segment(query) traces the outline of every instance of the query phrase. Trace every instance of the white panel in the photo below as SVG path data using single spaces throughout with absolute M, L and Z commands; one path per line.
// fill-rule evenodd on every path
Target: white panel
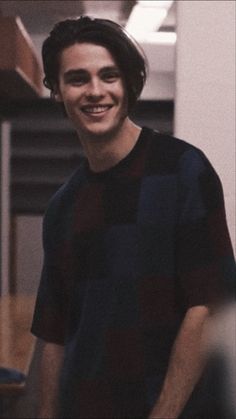
M 199 2 L 177 1 L 177 10 L 176 81 L 175 112 L 175 135 L 196 145 L 204 151 L 216 169 L 222 181 L 225 194 L 227 217 L 233 245 L 236 246 L 235 239 L 235 20 L 235 1 L 203 1 Z
M 16 217 L 16 233 L 15 231 L 16 241 L 15 245 L 16 249 L 16 288 L 17 292 L 25 294 L 35 294 L 38 287 L 42 265 L 43 256 L 42 241 L 42 216 L 33 216 L 24 215 Z
M 10 195 L 9 191 L 10 185 L 10 124 L 7 122 L 3 122 L 1 126 L 0 139 L 1 144 L 0 149 L 1 152 L 0 157 L 0 193 L 1 197 L 0 202 L 0 263 L 0 270 L 1 292 L 3 294 L 7 294 L 9 290 L 9 243 L 10 221 Z
M 143 90 L 141 97 L 142 100 L 173 100 L 174 96 L 175 86 L 175 80 L 174 73 L 166 72 L 150 72 L 147 82 Z

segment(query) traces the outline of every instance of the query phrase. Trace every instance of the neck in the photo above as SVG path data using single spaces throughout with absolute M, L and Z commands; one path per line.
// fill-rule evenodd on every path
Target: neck
M 114 166 L 125 157 L 128 155 L 135 145 L 138 139 L 141 129 L 140 127 L 136 125 L 127 117 L 119 131 L 110 135 L 109 138 L 105 137 L 101 137 L 93 138 L 82 135 L 79 132 L 79 137 L 85 153 L 87 157 L 90 167 L 94 172 L 98 172 L 106 170 Z

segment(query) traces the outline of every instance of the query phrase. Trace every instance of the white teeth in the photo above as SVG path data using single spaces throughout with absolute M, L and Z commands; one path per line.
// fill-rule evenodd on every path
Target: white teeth
M 85 112 L 88 113 L 101 113 L 109 109 L 111 107 L 107 105 L 106 106 L 100 105 L 96 105 L 98 106 L 85 106 L 81 109 Z

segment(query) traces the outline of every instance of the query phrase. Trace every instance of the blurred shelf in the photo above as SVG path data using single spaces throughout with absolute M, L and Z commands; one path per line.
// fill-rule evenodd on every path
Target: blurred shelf
M 30 330 L 35 301 L 35 296 L 19 295 L 8 295 L 0 297 L 0 339 L 1 343 L 0 350 L 0 367 L 12 369 L 20 372 L 27 376 L 31 362 L 34 350 L 36 339 L 30 332 Z M 19 383 L 0 383 L 0 393 L 8 394 L 10 393 L 21 392 L 25 386 L 25 382 Z
M 0 16 L 0 91 L 0 98 L 4 100 L 14 100 L 26 98 L 30 99 L 41 96 L 43 84 L 42 83 L 42 70 L 32 42 L 28 34 L 19 17 L 4 17 Z

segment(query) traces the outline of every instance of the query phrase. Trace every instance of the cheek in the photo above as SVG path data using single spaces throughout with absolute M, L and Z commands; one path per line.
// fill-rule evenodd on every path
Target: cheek
M 62 92 L 63 98 L 65 103 L 66 101 L 69 104 L 73 104 L 78 97 L 73 89 L 67 89 L 66 91 Z
M 128 98 L 127 89 L 125 84 L 124 81 L 121 83 L 120 90 L 120 95 L 123 107 L 124 107 L 124 111 L 126 112 L 128 108 Z
M 59 87 L 59 89 L 62 99 L 64 102 L 73 103 L 80 95 L 79 89 L 74 86 L 67 85 L 63 84 L 62 83 Z
M 68 93 L 64 95 L 63 99 L 64 105 L 68 113 L 68 114 L 72 115 L 76 113 L 77 113 L 78 109 L 78 96 L 71 94 L 69 95 Z
M 67 115 L 73 120 L 76 114 L 76 108 L 73 99 L 70 97 L 64 97 L 63 100 L 63 102 Z
M 124 91 L 123 90 L 122 101 L 121 99 L 123 112 L 125 115 L 128 113 L 128 96 L 126 92 Z
M 126 96 L 126 88 L 124 83 L 121 79 L 116 82 L 116 83 L 111 85 L 110 92 L 110 94 L 115 96 L 115 97 L 119 99 L 119 101 L 124 101 L 124 97 Z

